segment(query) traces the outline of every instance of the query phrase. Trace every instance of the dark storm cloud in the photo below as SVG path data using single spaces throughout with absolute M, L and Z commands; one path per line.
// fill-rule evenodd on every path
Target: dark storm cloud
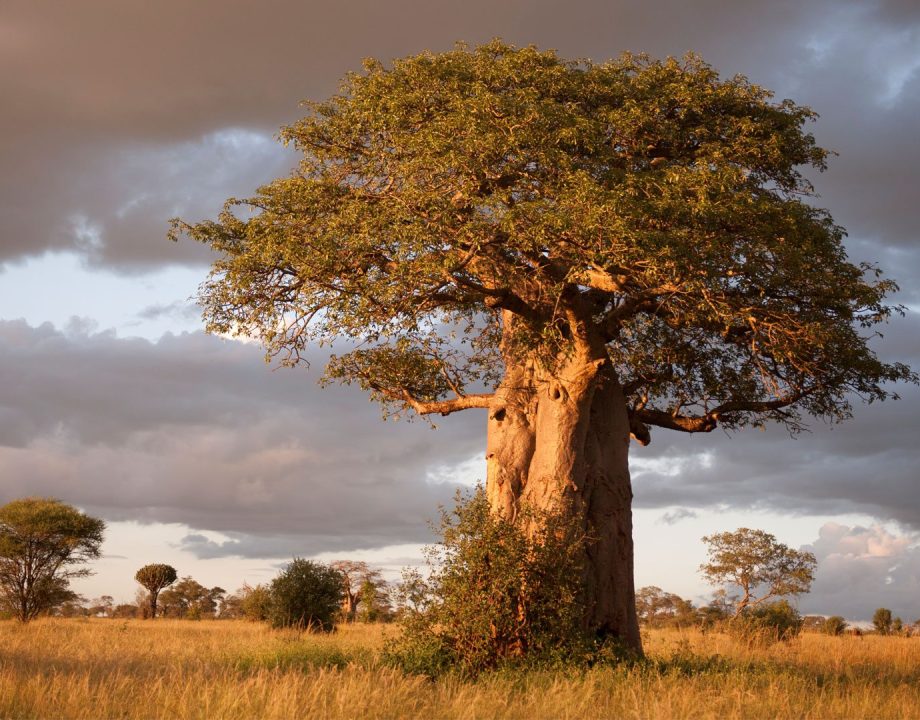
M 434 431 L 425 422 L 381 424 L 379 412 L 360 392 L 341 388 L 319 389 L 314 382 L 324 357 L 314 355 L 315 371 L 273 371 L 261 364 L 258 348 L 199 334 L 167 335 L 157 343 L 120 339 L 111 334 L 65 334 L 47 325 L 35 329 L 19 321 L 0 323 L 0 453 L 0 503 L 25 495 L 56 496 L 113 520 L 185 523 L 192 527 L 235 534 L 224 547 L 190 540 L 189 547 L 206 555 L 251 555 L 257 548 L 292 549 L 302 554 L 420 541 L 428 537 L 426 522 L 453 494 L 454 484 L 425 482 L 430 472 L 442 476 L 442 464 L 457 464 L 483 452 L 479 412 L 444 421 L 445 429 Z
M 913 129 L 920 99 L 917 71 L 920 19 L 916 4 L 905 0 L 744 2 L 661 0 L 646 3 L 544 0 L 393 2 L 310 3 L 275 0 L 255 4 L 232 0 L 144 3 L 93 0 L 77 3 L 13 0 L 0 9 L 0 90 L 5 101 L 0 123 L 0 260 L 65 247 L 85 253 L 93 262 L 129 270 L 149 265 L 205 261 L 204 250 L 187 242 L 174 247 L 162 241 L 167 218 L 177 213 L 190 218 L 214 215 L 224 196 L 249 194 L 258 184 L 287 171 L 293 160 L 269 139 L 279 126 L 298 117 L 298 100 L 329 96 L 341 76 L 368 55 L 388 59 L 428 49 L 446 50 L 458 39 L 478 43 L 499 35 L 511 42 L 557 48 L 564 56 L 603 59 L 628 49 L 661 56 L 697 50 L 727 76 L 739 72 L 821 111 L 818 139 L 842 153 L 818 186 L 838 220 L 870 244 L 859 259 L 884 259 L 907 287 L 920 282 L 917 257 L 889 257 L 888 245 L 915 246 L 918 211 L 913 201 L 920 157 Z

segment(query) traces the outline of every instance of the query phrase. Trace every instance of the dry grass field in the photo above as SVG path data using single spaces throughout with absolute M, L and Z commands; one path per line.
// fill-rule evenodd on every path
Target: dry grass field
M 272 631 L 262 624 L 228 622 L 92 620 L 43 620 L 24 627 L 12 622 L 0 622 L 0 718 L 125 718 L 344 718 L 684 718 L 920 718 L 920 638 L 804 636 L 790 643 L 751 649 L 722 635 L 656 630 L 645 637 L 650 663 L 576 673 L 536 672 L 488 676 L 472 683 L 452 678 L 436 681 L 404 675 L 379 663 L 385 627 L 354 625 L 326 637 Z

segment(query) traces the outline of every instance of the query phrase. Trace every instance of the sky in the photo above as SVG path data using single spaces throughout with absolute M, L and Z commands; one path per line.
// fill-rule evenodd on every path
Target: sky
M 311 351 L 312 369 L 275 369 L 265 364 L 259 346 L 203 334 L 193 297 L 212 259 L 201 245 L 166 240 L 168 218 L 212 218 L 228 196 L 248 196 L 259 184 L 288 173 L 297 160 L 275 140 L 279 127 L 300 117 L 300 100 L 326 98 L 365 57 L 392 58 L 497 38 L 602 62 L 627 50 L 661 57 L 695 51 L 727 78 L 738 73 L 821 114 L 812 129 L 819 144 L 836 152 L 826 173 L 811 175 L 822 204 L 847 231 L 850 260 L 875 262 L 902 287 L 892 298 L 907 314 L 891 322 L 876 346 L 883 358 L 920 366 L 920 63 L 920 4 L 913 0 L 643 0 L 418 1 L 210 0 L 81 0 L 6 0 L 0 7 L 0 428 L 0 503 L 28 495 L 55 496 L 108 521 L 107 539 L 95 575 L 74 586 L 85 595 L 131 600 L 138 566 L 164 561 L 203 583 L 230 589 L 270 580 L 292 556 L 368 560 L 393 578 L 402 566 L 416 563 L 438 506 L 483 478 L 485 418 L 475 410 L 446 418 L 433 430 L 426 423 L 382 422 L 379 410 L 356 389 L 316 386 L 327 349 Z M 637 586 L 656 585 L 703 603 L 711 591 L 696 571 L 706 554 L 701 536 L 744 526 L 765 529 L 786 544 L 814 552 L 819 563 L 812 592 L 798 600 L 801 611 L 865 620 L 881 605 L 910 621 L 920 617 L 920 454 L 917 387 L 901 387 L 899 401 L 857 407 L 853 421 L 791 438 L 778 428 L 690 436 L 658 430 L 648 448 L 632 448 Z

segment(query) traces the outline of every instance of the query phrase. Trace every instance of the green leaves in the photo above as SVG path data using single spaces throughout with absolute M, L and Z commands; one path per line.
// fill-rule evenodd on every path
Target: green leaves
M 659 61 L 631 54 L 600 65 L 495 41 L 483 46 L 403 58 L 388 67 L 374 60 L 345 78 L 337 96 L 308 106 L 308 115 L 281 132 L 303 155 L 294 174 L 265 186 L 247 201 L 230 200 L 217 221 L 190 225 L 174 220 L 173 230 L 208 244 L 221 255 L 200 295 L 209 330 L 257 336 L 282 363 L 297 364 L 308 344 L 344 338 L 362 349 L 333 363 L 326 377 L 360 383 L 391 410 L 443 411 L 430 403 L 496 377 L 497 355 L 533 358 L 551 372 L 581 345 L 610 359 L 629 395 L 634 416 L 646 423 L 700 431 L 774 420 L 798 429 L 799 411 L 836 420 L 849 414 L 847 392 L 882 400 L 888 381 L 917 379 L 905 366 L 880 363 L 858 330 L 885 320 L 895 310 L 883 303 L 894 284 L 847 262 L 842 246 L 843 232 L 827 214 L 804 201 L 813 191 L 801 167 L 824 169 L 828 154 L 804 128 L 816 114 L 790 101 L 774 102 L 771 93 L 739 76 L 724 80 L 697 56 Z
M 68 580 L 90 574 L 88 569 L 72 567 L 99 557 L 105 526 L 103 521 L 86 515 L 69 505 L 51 498 L 22 498 L 0 507 L 0 601 L 24 623 L 74 596 L 68 589 Z
M 588 665 L 599 659 L 594 637 L 587 637 L 582 622 L 584 595 L 584 534 L 577 520 L 563 512 L 541 512 L 528 508 L 521 509 L 525 523 L 513 523 L 492 514 L 482 488 L 467 498 L 458 494 L 455 508 L 442 511 L 438 542 L 426 549 L 430 571 L 425 579 L 418 571 L 410 571 L 399 589 L 402 606 L 399 617 L 402 633 L 389 644 L 387 658 L 407 671 L 436 675 L 450 669 L 472 676 L 497 667 L 526 663 L 551 665 L 555 662 Z M 528 533 L 526 521 L 536 530 Z
M 708 581 L 715 585 L 729 585 L 740 589 L 742 595 L 735 614 L 739 614 L 749 606 L 755 606 L 770 598 L 801 594 L 809 591 L 814 575 L 816 561 L 813 553 L 795 550 L 777 541 L 773 535 L 761 530 L 740 528 L 736 531 L 719 533 L 702 538 L 708 546 L 709 562 L 701 565 L 700 571 Z

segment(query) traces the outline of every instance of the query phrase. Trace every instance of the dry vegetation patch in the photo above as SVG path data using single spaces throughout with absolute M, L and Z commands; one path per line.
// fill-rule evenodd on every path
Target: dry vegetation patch
M 0 622 L 0 717 L 7 718 L 301 718 L 581 718 L 586 717 L 905 718 L 916 717 L 920 701 L 920 639 L 881 637 L 834 637 L 806 634 L 793 642 L 752 648 L 716 633 L 653 631 L 644 636 L 650 662 L 578 672 L 537 672 L 487 675 L 472 683 L 451 677 L 434 682 L 383 666 L 379 659 L 388 627 L 357 624 L 329 636 L 272 631 L 262 624 L 227 621 L 129 620 L 42 620 L 27 626 Z

